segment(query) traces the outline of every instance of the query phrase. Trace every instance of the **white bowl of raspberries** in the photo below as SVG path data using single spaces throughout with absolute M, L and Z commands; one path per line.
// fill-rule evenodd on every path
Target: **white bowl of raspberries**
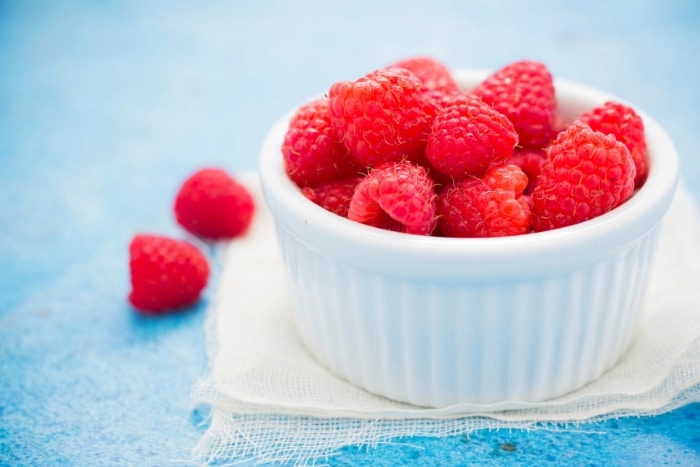
M 675 147 L 662 127 L 645 113 L 607 93 L 583 85 L 554 78 L 544 63 L 527 60 L 513 62 L 496 71 L 452 70 L 432 57 L 416 57 L 402 60 L 352 80 L 333 83 L 324 95 L 303 104 L 273 126 L 261 149 L 260 172 L 266 202 L 273 215 L 293 294 L 295 323 L 308 350 L 333 373 L 372 393 L 419 406 L 438 407 L 544 401 L 577 389 L 609 370 L 630 346 L 641 311 L 661 221 L 672 200 L 679 174 Z

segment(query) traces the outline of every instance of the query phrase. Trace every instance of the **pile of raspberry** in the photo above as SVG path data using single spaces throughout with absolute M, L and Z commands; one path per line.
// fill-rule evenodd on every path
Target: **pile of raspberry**
M 325 96 L 301 105 L 291 119 L 281 148 L 287 174 L 309 200 L 336 214 L 367 225 L 405 233 L 451 237 L 494 237 L 540 232 L 576 224 L 608 212 L 627 200 L 643 185 L 648 173 L 648 155 L 642 119 L 631 107 L 612 100 L 587 111 L 572 122 L 562 123 L 558 111 L 552 74 L 543 63 L 527 60 L 508 63 L 467 92 L 459 88 L 448 66 L 431 57 L 414 57 L 394 63 L 352 81 L 334 82 Z

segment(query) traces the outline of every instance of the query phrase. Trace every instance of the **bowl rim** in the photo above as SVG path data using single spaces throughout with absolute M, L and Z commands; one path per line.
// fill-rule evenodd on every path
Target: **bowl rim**
M 498 278 L 503 280 L 525 274 L 531 276 L 571 267 L 575 263 L 593 261 L 638 239 L 658 224 L 670 205 L 678 180 L 678 157 L 672 140 L 660 124 L 644 111 L 614 95 L 587 85 L 564 79 L 555 79 L 556 96 L 565 115 L 568 108 L 580 111 L 609 100 L 615 100 L 632 106 L 643 119 L 649 151 L 649 175 L 644 185 L 626 202 L 609 212 L 578 224 L 548 231 L 507 237 L 485 238 L 452 238 L 414 235 L 385 230 L 351 221 L 321 208 L 305 197 L 284 171 L 281 145 L 294 109 L 278 120 L 265 137 L 260 154 L 260 177 L 265 201 L 274 216 L 279 228 L 289 231 L 295 239 L 321 254 L 359 266 L 394 274 L 443 280 L 459 278 L 483 279 Z M 452 72 L 458 83 L 467 90 L 489 75 L 490 69 L 457 69 Z

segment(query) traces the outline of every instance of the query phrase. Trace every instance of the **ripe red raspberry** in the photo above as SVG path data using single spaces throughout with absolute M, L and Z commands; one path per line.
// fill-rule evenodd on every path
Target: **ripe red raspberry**
M 344 143 L 354 157 L 363 165 L 373 167 L 389 162 L 397 162 L 404 159 L 415 160 L 425 148 L 429 126 L 427 112 L 428 108 L 422 93 L 422 82 L 406 69 L 393 68 L 388 70 L 378 70 L 355 81 L 344 81 L 333 84 L 329 90 L 331 121 L 337 138 Z
M 538 177 L 545 159 L 545 154 L 544 150 L 521 149 L 517 149 L 511 157 L 510 160 L 510 164 L 517 165 L 528 176 L 528 184 L 524 191 L 525 196 L 531 194 L 537 182 Z
M 344 145 L 336 140 L 330 123 L 329 102 L 327 98 L 320 98 L 303 105 L 298 109 L 290 121 L 289 125 L 282 147 L 282 151 L 286 171 L 291 179 L 300 187 L 318 184 L 350 176 L 359 173 L 362 167 L 348 152 Z
M 387 164 L 373 170 L 357 185 L 349 207 L 348 218 L 361 223 L 389 230 L 420 235 L 431 235 L 437 223 L 436 212 L 436 196 L 433 183 L 425 168 L 406 161 Z
M 425 154 L 431 165 L 437 170 L 457 180 L 470 175 L 481 176 L 491 166 L 501 165 L 510 159 L 517 141 L 517 135 L 512 124 L 505 116 L 494 110 L 479 98 L 474 96 L 459 95 L 453 97 L 438 110 L 433 120 Z
M 512 63 L 495 72 L 476 87 L 471 93 L 480 97 L 495 109 L 508 117 L 513 124 L 519 136 L 519 143 L 522 147 L 540 149 L 546 147 L 553 137 L 555 120 L 557 108 L 552 74 L 543 63 L 526 60 Z
M 572 225 L 594 218 L 615 208 L 628 199 L 634 190 L 635 166 L 627 147 L 613 136 L 594 131 L 586 124 L 576 120 L 568 129 L 558 135 L 548 149 L 545 163 L 542 167 L 538 183 L 532 194 L 533 226 L 535 231 L 543 231 Z
M 302 189 L 302 193 L 309 199 L 316 204 L 327 210 L 343 217 L 347 217 L 351 199 L 358 183 L 362 180 L 362 176 L 358 176 L 339 180 L 333 181 L 311 187 L 306 187 Z
M 528 182 L 525 174 L 516 165 L 503 165 L 489 170 L 483 179 L 472 177 L 464 179 L 444 189 L 438 196 L 437 209 L 439 218 L 438 231 L 441 235 L 451 237 L 492 237 L 518 235 L 528 233 L 531 228 L 531 218 L 529 204 L 522 194 Z
M 128 299 L 137 310 L 149 314 L 161 314 L 168 311 L 188 306 L 197 301 L 208 280 L 210 266 L 201 251 L 190 243 L 165 237 L 145 234 L 138 234 L 132 240 L 129 247 L 130 259 L 131 290 Z
M 583 122 L 588 124 L 593 130 L 612 135 L 627 146 L 634 161 L 636 170 L 635 183 L 635 188 L 641 188 L 648 175 L 648 152 L 643 121 L 641 117 L 630 107 L 618 102 L 609 101 L 584 113 L 580 118 Z
M 391 64 L 388 68 L 396 67 L 407 69 L 420 79 L 426 91 L 439 91 L 443 93 L 458 93 L 460 89 L 449 68 L 443 63 L 431 57 L 420 56 L 404 59 Z
M 252 219 L 255 208 L 254 201 L 249 191 L 222 169 L 206 168 L 198 171 L 193 174 L 183 183 L 176 196 L 174 207 L 177 222 L 188 231 L 194 235 L 211 240 L 232 238 L 242 234 L 246 231 Z

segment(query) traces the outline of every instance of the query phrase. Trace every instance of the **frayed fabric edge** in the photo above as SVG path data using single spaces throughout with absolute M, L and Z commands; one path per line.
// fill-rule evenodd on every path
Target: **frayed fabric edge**
M 680 393 L 665 405 L 643 409 L 624 409 L 599 415 L 586 420 L 558 421 L 502 421 L 483 416 L 452 419 L 410 419 L 404 420 L 335 418 L 320 418 L 273 414 L 238 414 L 219 409 L 213 410 L 210 426 L 194 450 L 194 460 L 201 465 L 261 465 L 273 463 L 299 466 L 311 465 L 315 466 L 326 465 L 345 447 L 360 447 L 371 449 L 383 444 L 406 445 L 408 437 L 431 437 L 468 436 L 480 430 L 512 430 L 580 431 L 582 426 L 630 416 L 637 417 L 661 415 L 693 402 L 700 402 L 700 386 L 694 386 Z

